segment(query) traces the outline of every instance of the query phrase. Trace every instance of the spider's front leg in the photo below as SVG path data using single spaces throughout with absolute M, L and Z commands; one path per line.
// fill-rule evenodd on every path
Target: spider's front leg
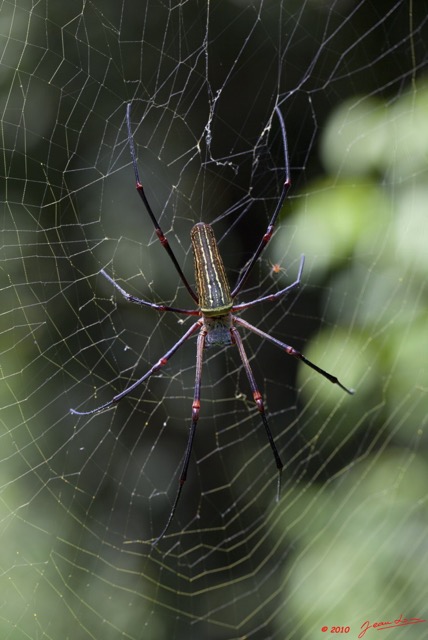
M 175 513 L 181 494 L 183 486 L 187 478 L 188 469 L 197 425 L 199 418 L 200 406 L 201 384 L 203 353 L 207 332 L 206 328 L 202 327 L 199 333 L 197 341 L 196 364 L 195 384 L 194 391 L 194 397 L 192 405 L 192 419 L 184 459 L 182 469 L 179 480 L 179 484 L 175 499 L 169 516 L 166 524 L 161 533 L 152 544 L 157 545 L 160 540 L 164 537 L 174 517 Z
M 267 420 L 263 400 L 254 377 L 241 337 L 236 327 L 232 326 L 230 330 L 233 340 L 237 347 L 249 382 L 253 397 L 259 411 L 275 460 L 278 471 L 277 500 L 279 500 L 281 485 L 281 477 L 283 465 Z M 233 319 L 236 320 L 235 316 Z

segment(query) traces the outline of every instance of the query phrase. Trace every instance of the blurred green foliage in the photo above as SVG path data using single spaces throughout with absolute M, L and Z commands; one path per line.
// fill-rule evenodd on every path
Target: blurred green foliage
M 324 163 L 331 175 L 311 185 L 286 223 L 295 227 L 294 243 L 309 255 L 305 279 L 316 285 L 323 283 L 336 263 L 345 264 L 344 269 L 330 279 L 325 302 L 328 326 L 341 323 L 344 329 L 332 332 L 329 327 L 314 337 L 306 352 L 309 358 L 337 372 L 341 379 L 351 380 L 357 390 L 352 402 L 338 402 L 338 390 L 325 388 L 321 404 L 316 397 L 317 416 L 308 427 L 317 441 L 326 438 L 331 453 L 343 446 L 353 451 L 349 474 L 338 473 L 323 487 L 310 484 L 303 499 L 300 485 L 293 489 L 282 523 L 285 529 L 307 509 L 303 529 L 292 536 L 301 541 L 284 573 L 284 593 L 290 606 L 283 610 L 299 637 L 318 638 L 321 625 L 347 626 L 352 621 L 375 621 L 426 615 L 426 573 L 424 569 L 428 551 L 424 533 L 428 523 L 428 467 L 426 462 L 428 369 L 428 291 L 426 282 L 428 227 L 427 209 L 428 195 L 428 84 L 420 82 L 415 92 L 410 90 L 391 106 L 378 100 L 360 98 L 340 104 L 326 123 L 321 146 Z M 316 394 L 318 379 L 302 365 L 298 376 L 308 403 Z M 425 634 L 419 625 L 405 629 L 405 637 L 420 638 Z M 286 226 L 276 235 L 277 246 L 286 241 Z M 335 429 L 324 428 L 334 416 Z M 343 309 L 344 291 L 348 296 Z

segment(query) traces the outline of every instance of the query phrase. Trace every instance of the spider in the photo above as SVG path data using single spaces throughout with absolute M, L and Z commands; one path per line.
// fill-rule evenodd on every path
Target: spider
M 126 118 L 129 145 L 137 191 L 154 226 L 157 237 L 169 256 L 182 282 L 197 305 L 196 309 L 183 309 L 150 302 L 138 298 L 125 291 L 104 269 L 100 272 L 126 300 L 162 312 L 170 312 L 199 317 L 177 341 L 145 374 L 106 403 L 87 411 L 70 410 L 73 415 L 91 415 L 107 409 L 125 397 L 165 365 L 184 343 L 192 336 L 197 334 L 196 353 L 196 371 L 190 428 L 176 494 L 169 516 L 163 529 L 153 543 L 155 545 L 164 537 L 173 520 L 187 476 L 190 459 L 200 411 L 201 381 L 204 348 L 235 345 L 238 350 L 267 438 L 273 454 L 278 472 L 277 501 L 279 497 L 283 464 L 269 426 L 262 397 L 253 374 L 238 327 L 254 333 L 304 363 L 349 394 L 354 394 L 353 390 L 345 386 L 334 376 L 310 361 L 297 350 L 240 318 L 237 313 L 261 303 L 276 301 L 300 285 L 304 262 L 302 254 L 295 281 L 279 291 L 246 302 L 236 303 L 236 298 L 242 289 L 256 263 L 272 236 L 275 223 L 291 184 L 286 132 L 283 118 L 279 108 L 274 108 L 280 123 L 285 161 L 285 178 L 280 195 L 267 228 L 250 260 L 246 263 L 233 289 L 230 288 L 213 230 L 209 224 L 199 222 L 191 229 L 191 240 L 194 257 L 196 293 L 186 278 L 169 244 L 147 199 L 139 174 L 130 117 L 131 103 L 127 103 Z

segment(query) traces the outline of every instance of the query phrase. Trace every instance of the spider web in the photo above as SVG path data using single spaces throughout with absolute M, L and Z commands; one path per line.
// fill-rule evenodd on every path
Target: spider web
M 365 622 L 427 617 L 427 387 L 427 138 L 428 134 L 427 13 L 423 2 L 350 0 L 251 2 L 36 2 L 13 0 L 1 3 L 2 83 L 1 400 L 1 638 L 256 638 L 321 638 L 335 630 L 357 639 Z M 143 186 L 183 270 L 193 283 L 189 233 L 196 221 L 212 222 L 232 285 L 261 238 L 279 196 L 284 175 L 283 139 L 273 109 L 278 103 L 286 123 L 293 184 L 273 237 L 238 300 L 245 301 L 280 290 L 295 279 L 301 252 L 307 256 L 301 287 L 286 299 L 248 309 L 242 317 L 289 344 L 357 390 L 352 398 L 270 345 L 243 333 L 247 352 L 266 405 L 268 420 L 284 463 L 281 495 L 276 503 L 276 466 L 235 348 L 208 350 L 204 355 L 201 414 L 188 477 L 170 531 L 156 547 L 151 546 L 167 520 L 176 491 L 189 428 L 194 385 L 195 339 L 185 344 L 166 366 L 111 410 L 91 417 L 72 416 L 69 408 L 88 410 L 107 401 L 142 375 L 184 333 L 190 321 L 127 303 L 99 273 L 103 268 L 130 293 L 153 302 L 190 307 L 192 302 L 156 237 L 135 191 L 126 132 L 125 105 L 129 102 Z M 395 628 L 390 637 L 422 638 L 428 621 Z

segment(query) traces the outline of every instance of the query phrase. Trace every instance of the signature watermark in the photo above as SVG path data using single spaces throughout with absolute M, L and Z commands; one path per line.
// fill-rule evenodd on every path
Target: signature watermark
M 368 619 L 361 625 L 359 634 L 356 638 L 360 639 L 364 637 L 367 631 L 371 629 L 376 631 L 401 627 L 411 625 L 427 622 L 427 620 L 414 617 L 408 618 L 403 617 L 401 613 L 399 617 L 393 620 L 383 621 L 378 621 L 371 623 Z M 320 629 L 323 633 L 346 634 L 350 633 L 352 627 L 348 626 L 324 626 Z
M 426 620 L 418 618 L 404 618 L 402 613 L 398 618 L 391 621 L 380 621 L 372 623 L 368 620 L 364 622 L 361 626 L 361 630 L 358 636 L 358 640 L 359 639 L 363 638 L 366 633 L 369 629 L 381 630 L 388 629 L 421 623 L 426 622 Z

